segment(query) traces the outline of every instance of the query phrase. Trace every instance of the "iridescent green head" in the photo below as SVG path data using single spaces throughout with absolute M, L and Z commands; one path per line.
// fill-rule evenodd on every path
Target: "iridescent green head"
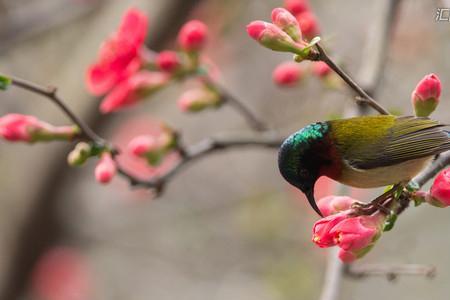
M 314 185 L 319 176 L 319 170 L 323 163 L 321 158 L 325 147 L 325 140 L 329 127 L 327 123 L 319 122 L 307 126 L 288 137 L 281 146 L 279 151 L 278 162 L 280 172 L 287 181 L 301 190 L 307 197 L 310 204 L 319 215 L 322 215 L 316 204 L 314 197 Z

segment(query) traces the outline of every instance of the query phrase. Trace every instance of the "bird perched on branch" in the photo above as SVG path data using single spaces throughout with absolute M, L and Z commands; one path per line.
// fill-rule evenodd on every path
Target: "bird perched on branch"
M 310 204 L 318 214 L 322 215 L 314 200 L 314 184 L 319 177 L 326 176 L 341 183 L 354 187 L 365 188 L 371 188 L 385 186 L 393 184 L 405 184 L 424 168 L 435 155 L 450 149 L 450 142 L 449 133 L 442 127 L 447 126 L 430 119 L 408 116 L 398 117 L 391 115 L 381 115 L 379 116 L 367 116 L 313 123 L 299 130 L 287 138 L 280 147 L 278 161 L 280 171 L 283 177 L 290 183 L 301 190 L 307 197 Z

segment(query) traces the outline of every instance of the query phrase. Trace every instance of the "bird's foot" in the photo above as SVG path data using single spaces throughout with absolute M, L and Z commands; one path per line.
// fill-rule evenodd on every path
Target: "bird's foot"
M 386 214 L 390 214 L 390 209 L 384 205 L 394 195 L 394 193 L 398 191 L 401 185 L 394 185 L 393 187 L 384 193 L 368 203 L 356 202 L 352 204 L 352 208 L 356 215 L 370 215 L 376 212 L 376 211 L 380 211 Z

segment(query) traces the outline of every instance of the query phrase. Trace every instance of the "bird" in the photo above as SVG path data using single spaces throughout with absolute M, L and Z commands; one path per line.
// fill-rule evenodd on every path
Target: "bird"
M 309 203 L 319 215 L 323 216 L 315 201 L 314 194 L 314 184 L 322 176 L 328 177 L 345 185 L 361 188 L 372 188 L 386 186 L 394 184 L 406 184 L 428 164 L 439 153 L 450 150 L 450 143 L 449 132 L 444 129 L 446 125 L 426 117 L 383 115 L 374 115 L 324 121 L 310 124 L 292 134 L 281 144 L 278 155 L 278 167 L 283 178 L 306 195 Z

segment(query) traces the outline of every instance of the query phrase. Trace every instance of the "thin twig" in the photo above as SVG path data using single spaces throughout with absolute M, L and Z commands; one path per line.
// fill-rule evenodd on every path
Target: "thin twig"
M 345 275 L 351 278 L 356 279 L 360 279 L 365 278 L 371 276 L 381 276 L 385 277 L 389 280 L 395 280 L 399 276 L 409 275 L 412 276 L 424 276 L 429 278 L 433 278 L 436 273 L 436 268 L 431 265 L 407 264 L 365 264 L 363 265 L 345 265 L 344 270 Z
M 447 166 L 450 165 L 450 150 L 439 155 L 439 157 L 434 161 L 424 170 L 413 178 L 411 181 L 412 184 L 421 187 L 427 182 L 433 178 L 438 172 Z

